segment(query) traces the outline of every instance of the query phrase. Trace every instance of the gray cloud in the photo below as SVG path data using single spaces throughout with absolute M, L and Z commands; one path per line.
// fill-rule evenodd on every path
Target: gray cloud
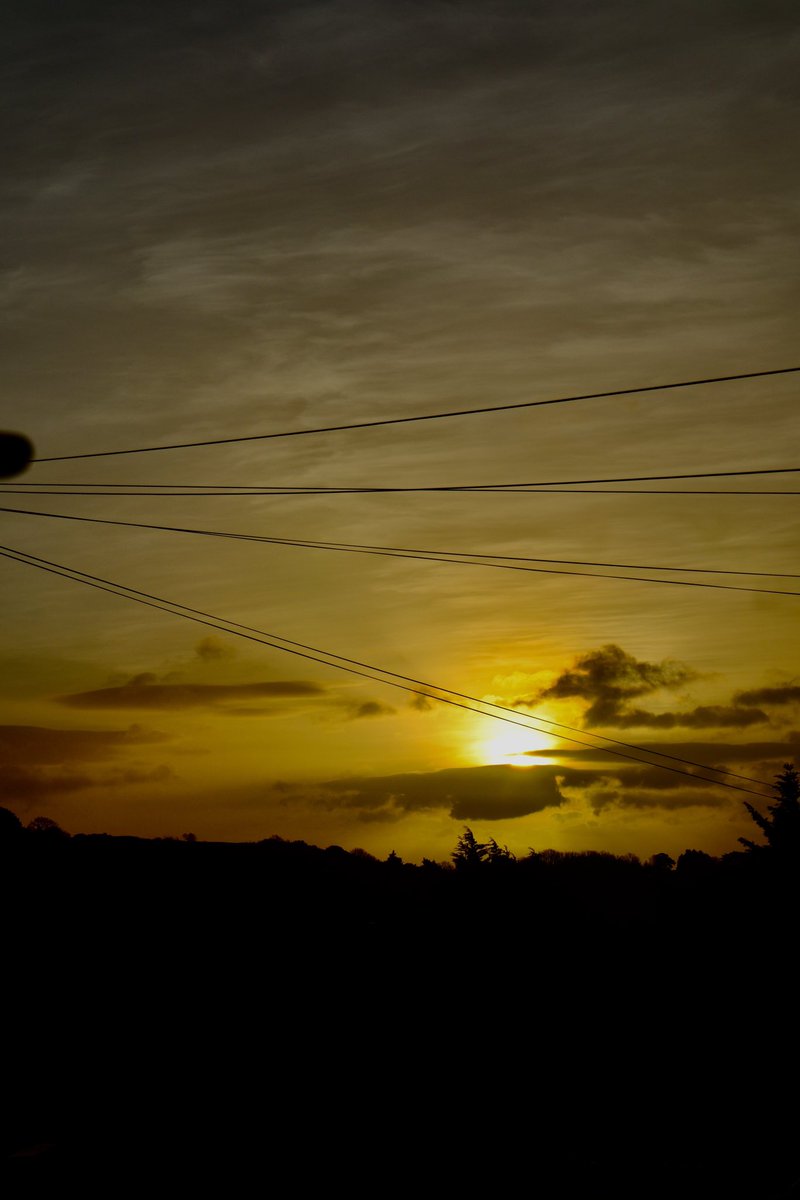
M 13 767 L 4 771 L 0 779 L 0 802 L 13 808 L 18 805 L 26 807 L 38 803 L 45 803 L 62 795 L 85 789 L 93 785 L 94 779 L 89 774 L 62 771 L 56 774 L 40 768 Z
M 683 664 L 669 660 L 653 663 L 636 659 L 613 643 L 578 658 L 573 668 L 563 672 L 552 684 L 538 693 L 534 700 L 580 697 L 591 701 L 585 716 L 587 726 L 618 723 L 625 702 L 635 697 L 652 693 L 661 688 L 674 689 L 697 677 L 696 673 Z M 519 699 L 517 705 L 528 703 Z
M 557 772 L 550 768 L 515 768 L 506 764 L 471 768 L 453 768 L 435 772 L 373 777 L 355 777 L 329 781 L 322 786 L 321 800 L 329 806 L 361 810 L 365 813 L 381 812 L 388 816 L 402 812 L 415 812 L 446 808 L 455 819 L 499 820 L 522 816 L 560 805 L 562 800 L 556 781 Z
M 393 708 L 375 701 L 366 701 L 356 706 L 352 713 L 353 719 L 358 719 L 392 715 L 397 711 Z
M 163 782 L 173 777 L 172 769 L 165 765 L 149 767 L 115 765 L 97 770 L 94 765 L 112 760 L 129 751 L 167 741 L 167 735 L 133 725 L 126 730 L 102 731 L 2 725 L 0 729 L 0 758 L 4 767 L 0 775 L 0 803 L 28 805 L 47 802 L 60 796 L 89 788 L 115 788 L 130 785 L 145 785 Z M 91 770 L 78 769 L 78 764 L 91 764 Z
M 734 703 L 743 705 L 754 704 L 774 705 L 779 706 L 800 704 L 800 685 L 788 684 L 761 688 L 738 692 L 733 697 Z
M 632 808 L 673 810 L 691 807 L 714 808 L 729 806 L 732 801 L 722 788 L 715 788 L 714 782 L 689 775 L 680 775 L 654 767 L 639 769 L 624 768 L 580 771 L 568 770 L 560 778 L 561 786 L 568 791 L 577 790 L 583 794 L 594 811 L 598 812 L 613 806 Z
M 680 788 L 666 793 L 659 790 L 633 789 L 621 791 L 616 797 L 615 802 L 622 808 L 677 810 L 694 807 L 711 808 L 729 808 L 732 802 L 727 795 L 711 791 L 699 794 L 690 788 Z
M 239 716 L 244 710 L 235 702 L 316 697 L 325 695 L 325 689 L 316 684 L 304 681 L 274 681 L 259 683 L 231 685 L 181 684 L 159 684 L 152 682 L 156 677 L 146 674 L 137 676 L 125 685 L 72 694 L 58 697 L 59 703 L 80 709 L 131 709 L 178 710 L 199 707 L 216 708 Z
M 800 733 L 789 733 L 785 741 L 732 743 L 728 742 L 641 742 L 637 749 L 655 754 L 661 752 L 701 764 L 719 766 L 750 762 L 771 761 L 784 762 L 797 752 L 797 742 L 800 738 Z M 606 751 L 588 749 L 584 750 L 558 749 L 558 759 L 563 762 L 604 763 L 613 762 L 618 756 L 611 745 Z M 524 752 L 531 758 L 552 758 L 553 750 L 536 750 Z
M 774 309 L 775 289 L 793 280 L 786 248 L 793 227 L 774 193 L 798 165 L 784 152 L 793 135 L 796 21 L 789 7 L 611 0 L 603 5 L 417 4 L 356 0 L 311 4 L 173 3 L 151 7 L 117 3 L 112 12 L 79 4 L 41 14 L 21 8 L 5 32 L 9 87 L 3 106 L 17 135 L 6 149 L 4 215 L 19 231 L 1 281 L 14 329 L 8 347 L 38 392 L 30 347 L 42 313 L 64 316 L 55 360 L 77 372 L 80 390 L 106 406 L 113 381 L 118 421 L 129 416 L 116 372 L 123 363 L 142 411 L 180 426 L 188 397 L 202 404 L 198 380 L 217 380 L 222 358 L 233 411 L 250 383 L 251 343 L 236 322 L 268 329 L 283 350 L 254 365 L 253 376 L 273 379 L 273 407 L 290 396 L 336 401 L 341 384 L 367 379 L 371 406 L 388 400 L 374 385 L 394 353 L 426 379 L 446 380 L 469 335 L 489 357 L 474 386 L 515 391 L 520 378 L 495 370 L 516 330 L 529 337 L 532 316 L 544 344 L 608 340 L 613 322 L 633 322 L 639 339 L 642 308 L 658 313 L 660 335 L 675 318 L 676 298 L 721 308 Z M 90 379 L 82 365 L 99 342 L 109 374 Z M 286 364 L 308 359 L 309 344 L 326 359 L 314 375 Z M 436 331 L 446 313 L 454 323 L 454 338 Z M 170 309 L 170 344 L 161 337 L 164 308 Z M 169 412 L 163 407 L 165 368 L 171 372 Z M 502 328 L 501 356 L 489 354 Z
M 628 709 L 614 713 L 608 713 L 601 722 L 587 722 L 619 728 L 644 727 L 669 729 L 679 726 L 690 728 L 744 728 L 757 724 L 769 723 L 769 717 L 760 709 L 721 705 L 697 706 L 690 711 L 664 712 L 657 713 L 638 709 Z
M 167 740 L 167 735 L 133 725 L 123 731 L 99 731 L 49 728 L 34 726 L 1 725 L 0 730 L 0 754 L 6 773 L 10 764 L 30 764 L 51 765 L 73 762 L 94 762 L 106 760 L 131 747 L 155 744 Z
M 167 782 L 175 778 L 174 772 L 166 765 L 162 764 L 151 768 L 117 768 L 93 773 L 61 769 L 57 770 L 44 766 L 13 766 L 5 770 L 0 778 L 0 803 L 28 807 L 34 804 L 47 804 L 61 796 L 88 789 L 108 789 L 157 784 Z
M 672 729 L 676 727 L 697 728 L 744 728 L 769 722 L 769 716 L 760 708 L 744 707 L 745 699 L 755 699 L 756 693 L 740 693 L 732 705 L 703 705 L 687 710 L 657 712 L 629 705 L 632 699 L 664 689 L 673 690 L 697 678 L 697 673 L 684 664 L 670 660 L 654 663 L 638 660 L 615 645 L 610 644 L 577 659 L 573 668 L 563 672 L 554 682 L 530 699 L 519 698 L 513 703 L 518 707 L 529 707 L 543 699 L 583 698 L 590 702 L 584 717 L 586 727 L 595 727 Z
M 236 653 L 235 648 L 223 640 L 211 634 L 199 640 L 194 649 L 198 658 L 205 662 L 212 662 L 234 657 Z
M 14 5 L 4 41 L 10 138 L 5 150 L 0 210 L 11 233 L 0 270 L 3 387 L 57 453 L 184 438 L 187 427 L 218 436 L 222 394 L 227 428 L 261 432 L 267 396 L 271 423 L 373 416 L 529 397 L 535 358 L 537 389 L 578 379 L 585 390 L 668 376 L 673 366 L 730 361 L 731 347 L 760 345 L 772 357 L 796 310 L 796 155 L 786 153 L 796 133 L 797 23 L 795 5 L 717 0 L 619 0 L 531 5 L 509 0 L 397 5 L 394 0 L 337 0 L 333 3 L 224 2 L 97 5 L 78 0 L 68 5 Z M 252 715 L 254 697 L 180 691 L 150 678 L 63 699 L 74 708 L 167 710 L 206 704 Z M 626 714 L 664 666 L 623 657 L 584 698 L 596 723 Z M 613 405 L 599 418 L 582 409 L 582 434 L 593 462 L 595 429 L 608 420 L 619 441 L 597 441 L 597 455 L 637 464 L 661 448 L 662 424 L 648 443 L 630 408 Z M 721 705 L 680 714 L 635 713 L 643 727 L 738 727 Z M 297 460 L 363 476 L 363 462 L 310 450 L 316 439 L 295 439 L 308 446 Z M 766 391 L 758 400 L 765 464 L 782 434 Z M 748 459 L 749 438 L 731 418 L 718 432 L 733 461 Z M 666 442 L 660 462 L 707 453 L 703 431 L 689 442 Z M 546 422 L 536 420 L 539 461 L 551 461 Z
M 607 790 L 613 787 L 622 792 L 638 791 L 644 789 L 659 793 L 666 793 L 684 789 L 713 788 L 716 782 L 713 775 L 703 776 L 692 772 L 690 768 L 684 768 L 686 774 L 671 771 L 668 767 L 654 765 L 640 768 L 622 766 L 579 770 L 568 769 L 560 777 L 564 787 L 587 789 L 600 787 Z M 672 803 L 667 797 L 665 804 Z M 705 803 L 702 799 L 695 803 Z

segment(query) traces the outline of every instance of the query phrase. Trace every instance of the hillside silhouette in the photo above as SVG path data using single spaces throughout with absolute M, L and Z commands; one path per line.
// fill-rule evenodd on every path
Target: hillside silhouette
M 497 1175 L 527 1179 L 536 1194 L 788 1197 L 799 1171 L 795 1147 L 793 1104 L 780 1099 L 779 1079 L 792 1076 L 795 1045 L 789 1013 L 797 926 L 797 879 L 766 843 L 717 858 L 689 849 L 676 859 L 535 850 L 520 858 L 464 829 L 449 861 L 413 863 L 273 837 L 253 844 L 70 834 L 42 817 L 27 826 L 3 809 L 0 824 L 9 1009 L 6 1022 L 9 1110 L 2 1132 L 3 1161 L 16 1172 L 119 1172 L 160 1163 L 215 1164 L 231 1180 L 243 1163 L 316 1187 L 388 1170 L 405 1187 L 431 1176 L 443 1187 L 498 1187 Z M 462 1144 L 465 1135 L 482 1148 L 474 1155 Z

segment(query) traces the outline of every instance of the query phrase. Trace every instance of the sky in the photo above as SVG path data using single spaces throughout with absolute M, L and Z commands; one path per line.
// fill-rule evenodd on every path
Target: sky
M 800 748 L 799 597 L 797 576 L 798 502 L 791 474 L 615 485 L 662 492 L 383 492 L 279 495 L 219 493 L 219 488 L 424 488 L 796 468 L 798 375 L 788 374 L 426 421 L 96 458 L 69 457 L 500 406 L 797 366 L 799 21 L 795 4 L 773 0 L 581 0 L 366 2 L 7 3 L 2 59 L 4 245 L 0 262 L 0 426 L 31 437 L 40 461 L 5 482 L 4 547 L 212 615 L 205 625 L 4 557 L 0 690 L 0 802 L 25 820 L 44 814 L 71 831 L 244 840 L 274 836 L 445 860 L 465 825 L 509 848 L 724 854 L 755 831 L 743 802 L 763 806 L 774 775 Z M 194 535 L 184 529 L 484 556 L 450 563 Z M 229 622 L 368 665 L 360 676 L 244 638 Z M 66 516 L 170 526 L 172 531 L 65 520 Z

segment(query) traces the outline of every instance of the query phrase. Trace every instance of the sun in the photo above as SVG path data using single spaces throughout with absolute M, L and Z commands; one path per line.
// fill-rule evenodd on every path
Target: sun
M 521 766 L 529 766 L 551 764 L 555 760 L 541 756 L 531 757 L 529 752 L 548 750 L 554 746 L 554 740 L 546 734 L 536 730 L 509 726 L 497 730 L 490 736 L 477 743 L 474 748 L 475 757 L 483 764 L 509 764 Z

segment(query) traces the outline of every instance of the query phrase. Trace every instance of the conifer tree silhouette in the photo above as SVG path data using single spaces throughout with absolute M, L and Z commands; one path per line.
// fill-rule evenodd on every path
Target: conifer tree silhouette
M 473 870 L 482 865 L 489 851 L 490 847 L 488 843 L 479 843 L 469 827 L 465 827 L 464 832 L 458 840 L 457 845 L 451 856 L 456 868 L 461 870 L 468 869 Z
M 800 781 L 797 770 L 792 764 L 785 763 L 781 773 L 777 775 L 773 786 L 777 794 L 776 802 L 767 806 L 769 815 L 762 814 L 749 803 L 745 801 L 745 807 L 766 838 L 766 844 L 759 844 L 743 837 L 738 840 L 752 853 L 770 852 L 785 859 L 800 859 Z

